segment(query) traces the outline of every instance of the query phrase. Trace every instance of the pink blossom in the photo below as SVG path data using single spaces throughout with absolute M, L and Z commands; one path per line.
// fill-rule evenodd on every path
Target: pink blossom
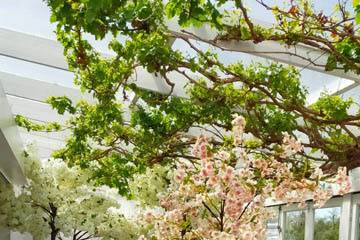
M 335 183 L 339 188 L 338 194 L 346 194 L 351 188 L 350 179 L 345 168 L 339 168 L 337 175 L 329 180 L 320 169 L 315 166 L 309 166 L 309 170 L 305 173 L 294 171 L 294 169 L 301 169 L 297 162 L 290 163 L 285 159 L 281 159 L 276 152 L 260 158 L 257 154 L 246 153 L 242 145 L 242 136 L 244 132 L 246 123 L 244 118 L 238 116 L 232 121 L 236 146 L 226 152 L 220 151 L 214 155 L 208 151 L 208 142 L 206 137 L 200 135 L 195 144 L 193 154 L 201 159 L 189 164 L 178 164 L 174 172 L 174 178 L 168 190 L 160 200 L 160 204 L 163 210 L 159 215 L 149 214 L 144 218 L 155 227 L 150 234 L 160 240 L 179 239 L 194 240 L 192 239 L 220 240 L 265 239 L 266 221 L 270 216 L 265 204 L 266 199 L 290 203 L 298 203 L 300 207 L 306 206 L 305 201 L 313 197 L 316 206 L 323 206 L 335 191 L 331 188 L 322 188 L 322 181 Z M 282 145 L 284 153 L 281 157 L 286 158 L 303 150 L 301 142 L 285 133 Z M 245 163 L 243 169 L 237 169 L 227 161 L 230 157 L 230 153 Z M 241 154 L 236 155 L 235 150 L 239 150 Z

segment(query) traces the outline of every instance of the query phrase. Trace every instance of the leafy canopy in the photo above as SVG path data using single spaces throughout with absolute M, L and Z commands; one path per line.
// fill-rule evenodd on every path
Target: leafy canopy
M 248 143 L 249 151 L 259 151 L 264 155 L 279 147 L 285 132 L 293 136 L 300 134 L 305 138 L 305 150 L 288 158 L 289 162 L 301 162 L 305 167 L 308 161 L 320 162 L 322 170 L 330 173 L 336 171 L 338 166 L 346 166 L 350 169 L 359 166 L 359 138 L 353 134 L 352 129 L 360 126 L 358 106 L 351 101 L 324 93 L 318 101 L 309 107 L 306 102 L 307 92 L 300 84 L 300 73 L 297 68 L 277 63 L 261 63 L 245 64 L 241 62 L 226 64 L 212 49 L 228 50 L 221 43 L 228 41 L 250 42 L 257 44 L 270 40 L 286 46 L 301 44 L 318 49 L 327 56 L 327 64 L 321 67 L 328 71 L 335 70 L 360 74 L 360 51 L 358 26 L 359 2 L 353 1 L 354 11 L 349 11 L 345 4 L 338 3 L 331 16 L 314 10 L 311 1 L 303 0 L 292 1 L 282 6 L 272 6 L 261 0 L 257 0 L 258 6 L 272 13 L 277 22 L 272 26 L 268 27 L 257 24 L 249 15 L 245 2 L 241 0 L 229 1 L 170 0 L 165 3 L 160 0 L 140 0 L 134 1 L 120 0 L 45 0 L 51 11 L 51 21 L 57 24 L 56 32 L 58 39 L 62 44 L 71 70 L 75 73 L 75 82 L 84 91 L 92 94 L 95 101 L 73 103 L 64 96 L 50 98 L 49 102 L 59 114 L 69 113 L 71 117 L 63 128 L 70 128 L 71 134 L 64 148 L 53 153 L 54 157 L 63 159 L 71 165 L 77 165 L 91 170 L 97 183 L 117 187 L 122 194 L 129 195 L 128 181 L 134 173 L 144 172 L 146 168 L 159 164 L 172 165 L 180 158 L 193 159 L 188 147 L 195 143 L 193 131 L 198 129 L 213 136 L 212 143 L 217 148 L 228 147 L 232 140 L 223 133 L 231 129 L 232 115 L 237 114 L 243 115 L 248 123 L 244 132 L 254 135 L 257 140 Z M 146 91 L 132 79 L 140 67 L 157 76 L 156 81 L 164 81 L 172 90 L 177 83 L 174 74 L 182 77 L 187 83 L 187 98 Z M 88 40 L 88 36 L 104 41 L 105 36 L 110 37 L 109 48 L 114 54 L 110 56 L 102 56 Z M 213 39 L 207 40 L 188 32 L 185 27 L 197 27 L 210 26 L 217 34 Z M 60 130 L 57 125 L 38 126 L 18 116 L 18 124 L 30 130 Z M 193 54 L 187 54 L 170 47 L 174 39 L 180 39 Z M 170 19 L 186 30 L 175 32 L 168 24 Z M 123 107 L 129 96 L 136 95 L 129 109 Z M 202 42 L 206 50 L 191 39 Z M 312 65 L 312 59 L 305 59 Z

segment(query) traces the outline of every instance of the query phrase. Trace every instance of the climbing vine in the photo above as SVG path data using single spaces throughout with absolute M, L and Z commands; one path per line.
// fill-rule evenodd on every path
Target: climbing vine
M 225 43 L 235 41 L 256 44 L 272 41 L 289 48 L 302 44 L 320 51 L 327 59 L 326 64 L 320 65 L 310 58 L 296 56 L 309 63 L 328 71 L 340 71 L 359 75 L 360 51 L 358 26 L 360 9 L 359 1 L 353 1 L 353 6 L 347 2 L 339 1 L 331 15 L 315 10 L 311 1 L 305 0 L 290 1 L 282 6 L 271 5 L 264 0 L 256 0 L 258 7 L 270 12 L 276 21 L 271 27 L 262 25 L 253 20 L 244 0 L 228 1 L 170 0 L 165 3 L 159 0 L 140 0 L 134 1 L 120 0 L 45 0 L 51 11 L 51 21 L 56 24 L 57 39 L 63 45 L 69 68 L 75 75 L 74 81 L 83 91 L 93 94 L 94 102 L 73 102 L 65 96 L 51 97 L 48 102 L 60 114 L 69 113 L 70 117 L 64 126 L 52 125 L 42 126 L 20 117 L 16 118 L 18 124 L 30 130 L 54 131 L 65 128 L 72 132 L 64 148 L 54 152 L 53 156 L 64 160 L 69 164 L 91 169 L 96 182 L 119 188 L 120 194 L 131 195 L 128 183 L 134 174 L 143 172 L 149 167 L 160 165 L 174 166 L 179 159 L 196 160 L 190 150 L 195 143 L 198 129 L 209 136 L 209 142 L 216 148 L 227 148 L 234 140 L 225 133 L 231 130 L 234 113 L 243 116 L 248 124 L 244 131 L 255 139 L 244 140 L 249 151 L 257 151 L 269 156 L 281 146 L 285 134 L 294 137 L 302 136 L 304 149 L 289 157 L 285 160 L 306 168 L 309 162 L 317 162 L 325 173 L 335 173 L 339 167 L 355 168 L 359 166 L 360 140 L 352 131 L 360 126 L 359 107 L 350 99 L 345 99 L 325 93 L 311 106 L 306 103 L 307 91 L 300 83 L 301 75 L 298 68 L 278 63 L 257 63 L 247 64 L 240 62 L 226 64 L 214 50 L 230 51 Z M 134 79 L 142 69 L 152 73 L 155 79 L 168 85 L 170 90 L 167 94 L 152 92 L 143 88 L 137 81 L 145 82 L 149 79 Z M 108 46 L 112 56 L 104 56 L 88 41 L 89 37 L 101 41 L 110 38 Z M 186 29 L 207 27 L 217 34 L 211 39 L 205 39 Z M 179 82 L 175 75 L 183 78 L 186 83 L 186 97 L 179 97 L 171 94 Z M 173 49 L 171 45 L 174 39 L 181 40 L 192 54 Z M 182 30 L 174 30 L 168 21 L 176 22 Z

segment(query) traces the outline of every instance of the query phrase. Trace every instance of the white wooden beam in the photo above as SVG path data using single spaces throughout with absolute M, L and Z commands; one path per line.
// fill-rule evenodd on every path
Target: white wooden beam
M 62 75 L 68 78 L 62 79 L 66 82 L 70 82 L 71 84 L 65 84 L 66 86 L 49 81 L 49 72 L 36 64 L 31 64 L 32 70 L 36 72 L 37 76 L 32 76 L 30 72 L 23 71 L 20 75 L 14 73 L 4 66 L 0 64 L 0 83 L 2 83 L 4 90 L 12 107 L 14 114 L 19 114 L 24 115 L 34 120 L 45 122 L 58 121 L 64 123 L 68 116 L 60 116 L 46 103 L 46 99 L 50 96 L 61 96 L 65 95 L 71 99 L 75 103 L 82 99 L 85 99 L 90 102 L 96 102 L 90 93 L 82 93 L 77 86 L 71 83 L 73 82 L 72 75 Z M 135 82 L 144 82 L 151 90 L 155 89 L 151 83 L 160 82 L 145 77 L 149 77 L 149 74 L 145 75 L 141 74 L 137 75 L 137 78 L 131 79 Z M 128 105 L 132 102 L 128 101 L 129 102 L 123 102 L 125 114 L 125 121 L 130 121 L 130 115 Z M 177 89 L 178 93 L 181 91 L 185 94 L 184 90 L 180 87 L 183 85 L 178 85 Z M 164 92 L 168 90 L 166 89 L 167 85 L 162 86 L 158 85 Z M 63 71 L 61 70 L 55 70 L 52 74 Z M 119 100 L 122 96 L 119 93 Z M 1 62 L 6 62 L 3 58 Z M 17 64 L 15 60 L 12 64 Z M 130 100 L 134 96 L 129 96 Z M 22 75 L 29 75 L 26 77 Z
M 5 56 L 9 56 L 28 61 L 62 69 L 66 69 L 68 68 L 67 64 L 63 55 L 63 47 L 58 42 L 48 39 L 37 36 L 19 32 L 3 28 L 0 28 L 0 53 Z
M 70 135 L 70 131 L 68 130 L 61 131 L 57 132 L 37 132 L 33 131 L 29 132 L 24 128 L 19 127 L 19 132 L 24 142 L 24 144 L 26 144 L 34 138 L 48 139 L 49 140 L 48 145 L 45 147 L 53 149 L 58 147 L 59 146 L 63 146 L 65 141 Z M 55 145 L 52 144 L 52 142 L 55 142 Z
M 28 61 L 62 69 L 67 69 L 67 64 L 63 55 L 63 47 L 58 42 L 48 39 L 28 34 L 10 30 L 8 29 L 0 28 L 0 53 L 5 56 L 9 56 Z
M 285 238 L 285 234 L 286 218 L 286 212 L 284 210 L 282 205 L 280 205 L 279 208 L 279 240 L 286 240 Z
M 359 195 L 352 195 L 352 197 L 353 203 L 352 201 L 353 206 L 351 216 L 351 236 L 350 240 L 358 240 L 359 238 L 359 200 Z
M 341 209 L 340 221 L 339 240 L 347 240 L 351 239 L 351 228 L 352 208 L 352 194 L 350 193 L 345 195 L 344 195 L 342 199 L 343 199 Z
M 18 60 L 26 61 L 30 64 L 33 64 L 33 68 L 40 68 L 40 66 L 36 66 L 36 64 L 41 65 L 42 68 L 46 67 L 55 68 L 62 70 L 69 70 L 63 54 L 63 47 L 56 41 L 39 37 L 6 29 L 0 27 L 0 55 L 5 57 L 14 58 Z M 169 94 L 170 88 L 161 77 L 148 73 L 143 67 L 138 67 L 135 73 L 131 78 L 139 87 L 166 94 Z M 177 85 L 174 90 L 173 95 L 183 97 L 186 95 L 183 87 L 187 81 L 186 78 L 175 72 L 169 75 L 170 80 Z M 73 82 L 73 77 L 72 73 L 68 79 L 64 79 L 65 82 Z M 51 78 L 53 76 L 47 76 Z
M 188 82 L 180 73 L 173 71 L 168 74 L 168 77 L 171 82 L 175 84 L 172 94 L 171 91 L 171 86 L 161 77 L 155 74 L 151 74 L 147 72 L 144 68 L 140 67 L 135 69 L 136 74 L 131 77 L 131 81 L 135 83 L 138 87 L 152 91 L 157 92 L 164 94 L 170 94 L 174 96 L 181 97 L 188 97 L 185 90 L 185 86 Z
M 7 95 L 10 95 L 15 97 L 19 97 L 31 100 L 42 102 L 46 102 L 46 99 L 50 96 L 63 96 L 65 95 L 71 99 L 75 103 L 82 99 L 84 99 L 92 103 L 94 100 L 91 95 L 92 94 L 82 93 L 76 86 L 72 87 L 66 87 L 55 83 L 43 81 L 47 79 L 38 80 L 28 77 L 8 73 L 0 71 L 0 82 L 2 83 L 4 91 Z
M 299 44 L 295 47 L 287 47 L 274 41 L 266 41 L 256 44 L 251 41 L 219 40 L 216 44 L 227 51 L 241 52 L 275 61 L 300 67 L 347 79 L 349 79 L 360 83 L 360 76 L 351 72 L 346 73 L 340 70 L 329 71 L 325 71 L 323 65 L 326 65 L 328 55 L 324 52 L 318 49 L 310 47 L 305 45 Z M 199 28 L 191 27 L 185 29 L 178 25 L 175 18 L 168 21 L 167 25 L 172 32 L 176 35 L 195 40 L 213 41 L 218 35 L 218 33 L 215 29 L 211 28 L 207 25 Z M 190 33 L 190 34 L 182 32 L 183 29 Z M 310 59 L 310 62 L 305 59 Z
M 333 93 L 332 95 L 337 96 L 335 95 L 340 95 L 340 96 L 346 93 L 347 92 L 348 92 L 357 87 L 360 85 L 358 82 L 356 82 L 352 83 L 352 84 L 342 88 Z
M 305 239 L 308 240 L 313 240 L 314 238 L 314 211 L 313 204 L 312 202 L 308 202 L 307 205 L 307 207 L 305 211 Z
M 305 46 L 299 45 L 295 48 L 287 48 L 276 42 L 269 41 L 257 44 L 249 41 L 245 42 L 231 41 L 220 41 L 219 45 L 232 51 L 238 51 L 250 54 L 297 66 L 348 79 L 358 82 L 360 82 L 359 76 L 352 73 L 345 73 L 342 71 L 334 71 L 328 72 L 324 71 L 323 67 L 314 66 L 304 59 L 294 56 L 295 53 L 303 57 L 310 58 L 319 65 L 325 65 L 327 57 L 322 51 Z M 0 54 L 6 56 L 61 69 L 67 71 L 67 65 L 63 55 L 62 46 L 56 41 L 39 37 L 6 29 L 0 27 Z M 164 80 L 148 73 L 144 68 L 138 68 L 137 71 L 138 86 L 160 92 L 165 94 L 169 92 L 169 86 L 167 86 Z M 190 28 L 186 30 L 206 40 L 212 40 L 217 36 L 217 32 L 207 26 L 199 28 Z M 193 36 L 187 35 L 181 32 L 182 28 L 178 26 L 175 20 L 170 20 L 167 25 L 172 31 L 186 36 L 190 38 L 197 39 Z M 175 84 L 183 85 L 187 82 L 185 78 L 179 74 L 175 74 L 171 78 Z M 180 86 L 173 94 L 183 96 L 184 92 Z
M 44 103 L 40 102 L 12 96 L 7 96 L 8 100 L 11 110 L 14 115 L 22 115 L 36 121 L 47 122 L 58 122 L 64 125 L 69 116 L 68 114 L 60 115 L 54 110 L 53 110 L 49 104 Z
M 0 171 L 8 181 L 14 184 L 24 184 L 26 181 L 22 168 L 22 155 L 23 147 L 22 143 L 17 127 L 15 123 L 12 115 L 7 101 L 6 96 L 0 83 L 0 86 L 0 145 Z
M 53 138 L 49 138 L 49 136 L 48 135 L 44 133 L 28 132 L 24 130 L 20 130 L 20 134 L 23 139 L 25 144 L 35 144 L 36 147 L 35 150 L 40 159 L 48 158 L 51 157 L 52 152 L 61 148 L 64 147 L 64 143 L 62 140 L 58 140 Z M 52 136 L 52 134 L 49 135 Z

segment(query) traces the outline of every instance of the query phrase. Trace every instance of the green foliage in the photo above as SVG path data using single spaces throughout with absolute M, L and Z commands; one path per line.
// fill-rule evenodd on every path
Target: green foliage
M 171 18 L 177 16 L 179 17 L 179 24 L 183 26 L 187 26 L 192 25 L 197 26 L 201 26 L 203 23 L 208 22 L 218 28 L 221 28 L 221 15 L 218 9 L 208 0 L 193 0 L 187 1 L 176 0 L 172 1 L 169 1 L 166 6 L 166 14 Z
M 342 120 L 348 117 L 349 115 L 348 111 L 351 106 L 353 105 L 353 101 L 351 98 L 347 100 L 343 100 L 340 96 L 334 96 L 323 94 L 314 105 L 313 103 L 312 108 L 322 115 L 324 119 L 329 119 Z
M 335 240 L 339 239 L 339 235 L 340 221 L 339 217 L 334 216 L 333 215 L 331 219 L 318 219 L 315 221 L 314 232 L 314 240 Z
M 276 20 L 274 26 L 269 27 L 255 24 L 242 1 L 171 0 L 164 3 L 160 0 L 140 0 L 134 1 L 120 0 L 45 0 L 51 11 L 51 21 L 57 25 L 56 32 L 58 40 L 63 45 L 69 68 L 75 75 L 74 81 L 82 90 L 94 96 L 91 103 L 84 100 L 73 104 L 67 97 L 51 97 L 48 101 L 59 114 L 68 113 L 70 117 L 64 127 L 71 132 L 64 148 L 54 152 L 53 156 L 64 160 L 69 164 L 91 169 L 93 173 L 93 178 L 97 183 L 117 187 L 121 193 L 130 197 L 129 184 L 134 174 L 141 174 L 156 164 L 173 166 L 178 158 L 193 158 L 190 150 L 195 141 L 192 132 L 199 131 L 211 135 L 211 142 L 214 149 L 227 148 L 233 144 L 234 139 L 226 134 L 232 127 L 231 123 L 234 114 L 243 116 L 247 123 L 245 132 L 255 136 L 258 141 L 247 143 L 249 150 L 260 154 L 267 154 L 268 150 L 276 150 L 282 143 L 284 132 L 294 135 L 300 133 L 308 138 L 308 150 L 286 160 L 298 163 L 299 168 L 307 166 L 309 159 L 317 159 L 311 150 L 315 149 L 337 164 L 347 165 L 349 159 L 355 159 L 356 147 L 360 143 L 349 129 L 360 126 L 358 115 L 351 115 L 350 108 L 360 109 L 350 100 L 343 100 L 339 97 L 323 95 L 312 107 L 306 104 L 307 92 L 301 84 L 300 72 L 297 68 L 276 63 L 239 63 L 225 64 L 213 48 L 203 49 L 210 45 L 216 47 L 220 40 L 250 41 L 254 44 L 269 40 L 292 47 L 297 44 L 303 44 L 325 52 L 328 56 L 326 70 L 350 71 L 356 74 L 360 72 L 358 34 L 353 27 L 354 19 L 338 5 L 335 11 L 339 19 L 314 11 L 310 1 L 294 1 L 289 5 L 269 7 Z M 167 85 L 172 89 L 177 83 L 178 76 L 188 80 L 186 90 L 187 98 L 146 91 L 137 80 L 146 76 L 136 74 L 141 67 L 154 75 L 153 79 Z M 188 39 L 197 38 L 186 31 L 175 33 L 167 27 L 168 19 L 184 27 L 201 27 L 207 25 L 217 30 L 218 34 L 213 40 L 198 38 L 202 45 Z M 47 125 L 38 124 L 17 116 L 17 124 L 30 130 L 59 130 L 61 126 L 53 124 Z M 88 40 L 88 36 L 101 40 L 107 35 L 111 40 L 108 46 L 113 55 L 104 57 Z M 180 38 L 192 55 L 172 49 L 171 43 L 174 38 Z M 359 12 L 359 3 L 354 1 L 355 14 Z M 128 110 L 122 107 L 129 104 Z
M 69 98 L 65 97 L 67 96 L 57 97 L 52 96 L 48 98 L 47 102 L 51 105 L 53 109 L 56 109 L 59 114 L 64 114 L 66 111 L 70 113 L 70 114 L 74 114 L 76 112 L 76 108 L 72 106 L 72 102 Z
M 360 62 L 360 48 L 358 44 L 351 39 L 349 38 L 345 38 L 347 39 L 344 39 L 336 45 L 336 49 L 338 50 L 342 57 L 331 56 L 328 60 L 327 66 L 329 66 L 328 70 L 333 70 L 340 67 L 342 65 L 345 71 L 346 72 L 352 69 L 351 65 L 344 62 L 344 58 L 345 58 L 353 64 L 359 64 Z M 358 71 L 355 73 L 359 74 L 360 72 Z
M 98 39 L 104 38 L 106 34 L 110 32 L 115 35 L 119 33 L 126 32 L 130 29 L 129 23 L 133 26 L 145 29 L 156 27 L 156 25 L 161 24 L 161 20 L 163 16 L 157 13 L 162 12 L 162 6 L 161 1 L 152 1 L 140 0 L 135 2 L 123 0 L 121 1 L 107 0 L 103 1 L 91 0 L 70 1 L 46 0 L 46 1 L 52 12 L 51 19 L 50 17 L 51 22 L 56 22 L 60 24 L 57 26 L 62 28 L 66 31 L 70 31 L 72 26 L 81 26 L 84 30 L 84 31 L 93 35 Z
M 61 130 L 61 127 L 59 123 L 53 122 L 45 124 L 42 124 L 36 123 L 23 116 L 19 115 L 16 115 L 15 117 L 15 121 L 17 125 L 24 128 L 28 131 L 44 131 L 46 132 L 57 131 Z
M 158 32 L 153 32 L 149 34 L 145 33 L 140 33 L 135 36 L 132 41 L 128 43 L 126 47 L 137 53 L 137 59 L 141 65 L 145 67 L 151 73 L 155 72 L 162 73 L 166 71 L 166 67 L 172 69 L 176 66 L 175 63 L 181 60 L 181 56 L 180 52 L 175 52 L 172 50 L 167 38 L 167 36 Z
M 339 239 L 339 230 L 340 224 L 339 226 L 340 221 L 339 216 L 336 212 L 330 212 L 330 215 L 322 212 L 314 220 L 314 240 L 335 240 Z M 305 219 L 304 212 L 298 213 L 300 212 L 288 212 L 286 218 L 285 235 L 286 239 L 293 240 L 303 240 L 305 235 Z M 324 210 L 319 209 L 323 212 Z
M 289 212 L 286 217 L 287 221 L 285 227 L 285 238 L 291 240 L 303 240 L 305 236 L 305 213 L 303 212 Z
M 358 25 L 360 22 L 360 2 L 357 0 L 353 0 L 353 7 L 355 11 L 355 21 Z

